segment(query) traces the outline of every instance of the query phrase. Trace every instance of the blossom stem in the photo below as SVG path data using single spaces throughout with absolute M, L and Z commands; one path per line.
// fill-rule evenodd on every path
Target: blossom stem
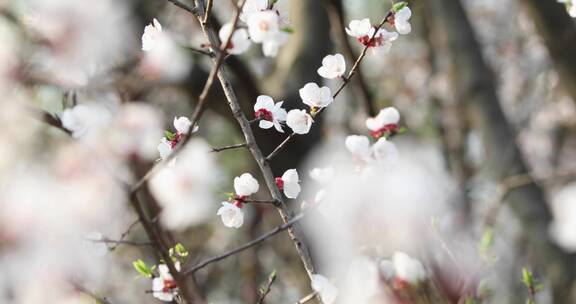
M 277 277 L 274 271 L 271 276 L 269 278 L 266 286 L 262 292 L 257 304 L 264 304 L 265 299 L 268 294 L 270 293 L 272 285 L 275 281 Z
M 317 293 L 316 292 L 312 292 L 301 299 L 297 302 L 294 304 L 302 304 L 307 303 L 316 297 Z
M 235 149 L 239 148 L 243 148 L 247 147 L 247 145 L 246 143 L 242 143 L 240 144 L 236 144 L 222 147 L 216 148 L 212 148 L 211 152 L 219 152 L 227 150 Z
M 182 272 L 185 275 L 192 274 L 212 263 L 225 259 L 231 256 L 241 252 L 247 249 L 255 246 L 263 242 L 269 238 L 283 231 L 288 229 L 303 218 L 305 214 L 301 213 L 291 218 L 288 222 L 287 222 L 264 234 L 257 238 L 238 247 L 216 256 L 207 259 L 195 265 L 187 267 L 185 266 Z

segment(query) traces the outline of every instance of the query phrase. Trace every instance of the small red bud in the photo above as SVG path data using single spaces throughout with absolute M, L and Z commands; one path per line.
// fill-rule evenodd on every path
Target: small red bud
M 277 177 L 276 176 L 275 181 L 279 189 L 282 190 L 284 185 L 284 182 L 281 177 Z

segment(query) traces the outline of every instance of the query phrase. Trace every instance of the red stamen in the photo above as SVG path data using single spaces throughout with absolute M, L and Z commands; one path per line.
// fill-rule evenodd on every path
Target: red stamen
M 255 116 L 258 118 L 268 121 L 273 121 L 273 117 L 271 112 L 267 110 L 262 108 L 263 109 L 259 109 L 255 112 Z
M 276 176 L 275 181 L 279 189 L 282 190 L 284 186 L 284 182 L 281 177 L 277 177 Z
M 375 131 L 371 131 L 370 134 L 375 138 L 379 138 L 383 136 L 391 136 L 396 134 L 399 132 L 400 128 L 398 124 L 388 124 Z

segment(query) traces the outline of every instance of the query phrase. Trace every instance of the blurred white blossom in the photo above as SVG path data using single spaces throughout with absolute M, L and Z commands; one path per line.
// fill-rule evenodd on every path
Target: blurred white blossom
M 322 65 L 317 71 L 320 76 L 324 78 L 330 79 L 334 79 L 340 77 L 345 73 L 346 69 L 346 63 L 343 55 L 339 54 L 333 55 L 328 55 L 324 57 L 322 61 Z
M 242 210 L 238 205 L 241 205 L 240 201 L 238 204 L 234 204 L 227 202 L 222 202 L 222 206 L 217 210 L 217 215 L 221 217 L 223 223 L 226 227 L 235 228 L 239 228 L 243 225 L 244 221 L 244 214 Z
M 299 134 L 306 134 L 310 131 L 313 121 L 312 117 L 305 110 L 293 109 L 288 112 L 286 120 L 286 124 L 291 128 L 294 133 Z

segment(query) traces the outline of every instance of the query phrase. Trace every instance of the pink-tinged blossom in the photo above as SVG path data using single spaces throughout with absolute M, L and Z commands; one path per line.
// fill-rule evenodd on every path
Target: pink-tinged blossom
M 299 134 L 307 134 L 309 131 L 313 122 L 312 117 L 304 110 L 294 109 L 288 112 L 286 120 L 286 124 L 292 129 L 294 133 Z
M 317 71 L 320 76 L 327 79 L 334 79 L 340 77 L 345 73 L 346 69 L 346 63 L 343 55 L 339 54 L 333 55 L 328 55 L 324 57 L 322 61 L 322 65 Z
M 282 109 L 283 101 L 274 104 L 273 99 L 269 96 L 263 95 L 257 96 L 257 100 L 254 106 L 255 117 L 260 119 L 259 123 L 259 127 L 263 129 L 268 129 L 274 126 L 278 132 L 284 132 L 282 125 L 286 120 L 287 112 L 283 107 Z
M 243 28 L 237 28 L 228 43 L 226 50 L 229 54 L 236 55 L 241 54 L 247 51 L 251 45 L 247 30 Z M 228 39 L 233 28 L 233 23 L 225 23 L 221 28 L 219 32 L 219 38 L 223 44 Z
M 248 21 L 247 19 L 248 30 L 251 40 L 256 43 L 261 43 L 267 40 L 271 39 L 275 39 L 277 34 L 280 32 L 280 20 L 278 15 L 275 11 L 267 10 L 265 11 L 256 12 L 249 17 Z
M 376 162 L 380 165 L 387 168 L 391 168 L 399 159 L 399 153 L 397 149 L 395 144 L 383 137 L 377 140 L 377 142 L 373 144 L 371 148 L 373 157 Z
M 397 287 L 402 287 L 406 285 L 413 285 L 419 283 L 427 278 L 427 272 L 420 261 L 411 257 L 407 254 L 403 252 L 395 252 L 393 255 L 391 260 L 384 260 L 380 262 L 380 271 L 385 279 L 391 281 Z
M 333 98 L 330 89 L 326 86 L 320 87 L 315 83 L 308 83 L 299 90 L 299 94 L 304 104 L 308 105 L 312 108 L 320 108 L 327 107 L 333 100 Z
M 296 169 L 289 169 L 281 176 L 283 177 L 276 178 L 276 182 L 279 189 L 283 191 L 286 197 L 293 199 L 297 198 L 301 190 L 301 187 L 299 183 L 299 177 Z
M 373 48 L 377 48 L 384 51 L 384 52 L 388 52 L 391 47 L 392 42 L 398 38 L 398 33 L 394 32 L 389 32 L 382 28 L 378 30 L 374 36 L 375 28 L 371 24 L 369 19 L 367 18 L 360 20 L 352 20 L 349 25 L 346 29 L 347 34 L 351 36 L 356 38 L 359 42 L 366 46 Z
M 400 114 L 396 108 L 392 107 L 387 107 L 379 111 L 376 117 L 366 119 L 366 125 L 370 132 L 373 137 L 378 138 L 383 136 L 387 137 L 387 136 L 396 134 L 400 129 L 398 124 L 400 119 Z
M 191 125 L 191 121 L 187 117 L 181 116 L 183 117 L 175 117 L 173 123 L 176 132 L 172 138 L 162 137 L 157 147 L 159 153 L 162 160 L 167 159 L 178 144 L 180 142 L 187 136 L 190 131 Z M 196 124 L 192 129 L 192 133 L 197 132 L 199 128 Z
M 242 203 L 238 201 L 238 202 L 234 204 L 227 202 L 222 202 L 222 205 L 217 212 L 217 215 L 220 216 L 224 226 L 232 228 L 239 228 L 243 225 L 244 221 L 244 214 L 241 208 Z
M 330 304 L 335 303 L 338 295 L 338 290 L 325 276 L 317 274 L 313 274 L 311 277 L 311 286 L 313 290 L 317 292 L 322 300 L 326 304 Z
M 369 139 L 365 136 L 355 135 L 351 135 L 346 137 L 345 141 L 345 145 L 348 150 L 352 155 L 353 159 L 356 161 L 364 162 L 368 162 L 371 160 L 371 156 L 372 152 Z
M 249 173 L 245 173 L 240 176 L 234 178 L 234 187 L 236 195 L 240 197 L 246 197 L 251 195 L 255 193 L 259 190 L 259 184 L 257 180 Z
M 178 288 L 176 282 L 173 277 L 170 273 L 167 265 L 163 264 L 159 264 L 158 267 L 159 276 L 154 278 L 152 281 L 152 295 L 159 300 L 166 302 L 172 302 L 178 294 Z

